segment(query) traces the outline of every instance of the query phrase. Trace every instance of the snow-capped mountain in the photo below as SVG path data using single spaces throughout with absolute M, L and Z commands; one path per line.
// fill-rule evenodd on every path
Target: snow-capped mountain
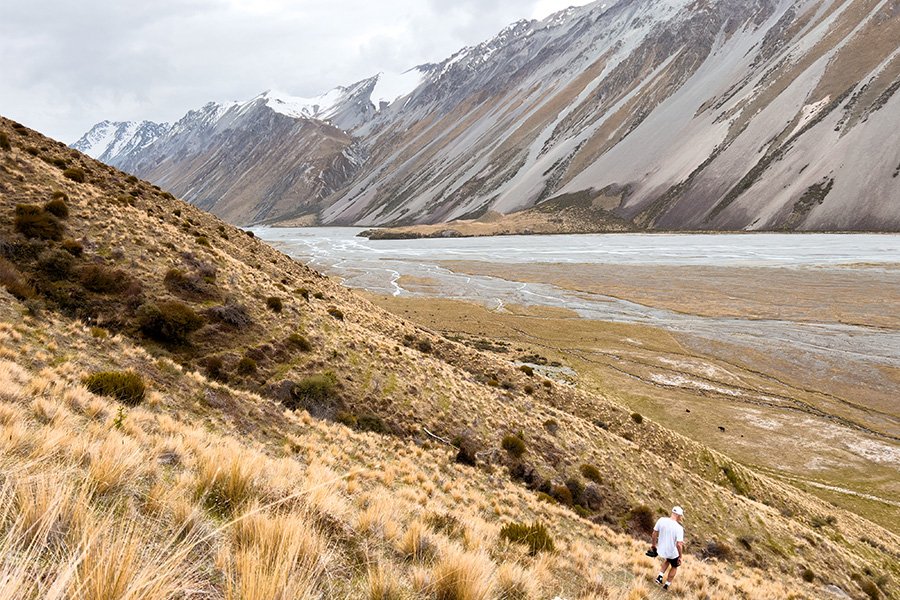
M 133 121 L 121 122 L 102 121 L 96 125 L 80 139 L 72 145 L 72 147 L 94 158 L 111 164 L 119 158 L 140 152 L 167 132 L 170 125 L 163 123 L 156 123 L 148 121 L 137 122 Z
M 606 0 L 557 13 L 542 21 L 518 21 L 482 44 L 462 49 L 441 63 L 421 66 L 401 76 L 377 76 L 310 100 L 270 92 L 244 103 L 210 105 L 190 113 L 151 143 L 109 156 L 111 163 L 148 178 L 232 220 L 243 223 L 313 215 L 322 223 L 367 225 L 438 222 L 495 211 L 509 213 L 552 200 L 547 206 L 578 204 L 649 229 L 900 229 L 900 0 Z M 308 177 L 328 184 L 297 188 L 294 195 L 282 193 L 283 181 L 296 178 L 297 165 L 316 163 L 321 169 L 304 171 Z M 283 136 L 302 128 L 320 133 L 301 144 L 288 144 Z M 251 177 L 258 180 L 252 190 L 236 183 Z M 266 202 L 254 195 L 258 186 L 266 187 Z M 210 189 L 210 178 L 223 184 Z

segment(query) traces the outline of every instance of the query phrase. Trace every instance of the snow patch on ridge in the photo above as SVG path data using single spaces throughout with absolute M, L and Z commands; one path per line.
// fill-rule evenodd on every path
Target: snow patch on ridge
M 388 73 L 381 72 L 377 77 L 377 81 L 372 91 L 370 98 L 376 109 L 380 109 L 382 104 L 389 105 L 400 98 L 407 96 L 411 93 L 423 82 L 425 74 L 416 67 L 400 74 Z

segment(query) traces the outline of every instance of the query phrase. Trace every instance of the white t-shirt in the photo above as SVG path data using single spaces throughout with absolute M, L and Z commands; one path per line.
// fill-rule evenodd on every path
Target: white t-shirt
M 673 559 L 679 557 L 679 552 L 676 543 L 684 541 L 684 528 L 676 521 L 668 517 L 664 517 L 657 520 L 653 530 L 658 532 L 657 550 L 660 557 Z

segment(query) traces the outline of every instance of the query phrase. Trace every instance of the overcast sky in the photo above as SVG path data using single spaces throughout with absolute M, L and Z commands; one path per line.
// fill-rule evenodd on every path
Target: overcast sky
M 210 100 L 244 100 L 270 88 L 302 96 L 315 96 L 338 85 L 349 84 L 381 71 L 401 72 L 420 63 L 441 61 L 462 47 L 488 39 L 505 26 L 521 18 L 541 18 L 569 6 L 588 4 L 586 0 L 0 0 L 0 113 L 69 144 L 102 119 L 171 121 Z

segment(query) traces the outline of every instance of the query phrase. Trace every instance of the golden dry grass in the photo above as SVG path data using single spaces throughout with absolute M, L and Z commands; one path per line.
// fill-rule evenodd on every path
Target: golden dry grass
M 83 186 L 63 179 L 54 167 L 21 151 L 23 135 L 13 134 L 13 153 L 0 156 L 0 212 L 62 188 L 71 197 L 67 233 L 84 240 L 97 264 L 128 266 L 146 298 L 168 297 L 163 281 L 167 269 L 198 260 L 215 267 L 221 294 L 245 306 L 253 325 L 224 333 L 210 324 L 197 332 L 190 348 L 166 348 L 140 337 L 105 312 L 89 325 L 57 313 L 51 305 L 27 305 L 0 291 L 0 598 L 400 598 L 626 597 L 643 593 L 656 568 L 643 557 L 645 542 L 628 534 L 609 505 L 612 528 L 579 517 L 569 508 L 544 501 L 513 479 L 498 446 L 513 425 L 524 430 L 531 467 L 558 484 L 585 462 L 603 467 L 604 492 L 622 505 L 684 503 L 690 512 L 694 549 L 715 536 L 755 533 L 753 551 L 730 563 L 688 556 L 674 597 L 726 597 L 819 598 L 822 582 L 803 583 L 796 568 L 809 561 L 846 566 L 835 581 L 859 596 L 849 573 L 885 573 L 896 555 L 863 542 L 868 524 L 844 512 L 829 531 L 812 530 L 808 519 L 830 509 L 821 502 L 739 466 L 733 467 L 751 483 L 755 498 L 730 492 L 720 470 L 727 459 L 647 421 L 637 428 L 623 408 L 564 385 L 541 386 L 534 395 L 522 393 L 523 383 L 536 383 L 507 362 L 474 351 L 387 315 L 365 300 L 195 208 L 167 199 L 145 183 L 130 184 L 123 175 L 46 141 L 47 153 L 65 154 L 89 171 Z M 334 371 L 342 407 L 391 431 L 386 435 L 359 431 L 279 405 L 269 386 L 328 371 Z M 148 399 L 135 408 L 89 393 L 80 382 L 87 373 L 131 369 L 146 379 Z M 497 540 L 505 522 L 546 523 L 558 552 L 531 557 L 523 548 Z M 483 444 L 479 469 L 455 463 L 456 451 L 423 432 L 424 428 L 446 438 L 467 430 Z M 257 381 L 234 377 L 229 367 L 250 350 L 260 357 Z M 211 380 L 203 359 L 219 355 L 230 381 Z M 311 352 L 293 352 L 283 342 L 299 331 L 311 341 Z M 430 354 L 403 343 L 408 335 L 431 342 Z M 269 295 L 286 298 L 281 314 L 264 307 Z M 592 403 L 598 411 L 589 418 L 570 408 Z M 510 384 L 509 390 L 485 385 L 487 374 Z M 338 322 L 327 311 L 338 305 L 346 317 Z M 550 418 L 559 425 L 555 435 L 542 426 Z M 204 233 L 211 246 L 196 244 L 194 233 Z M 594 418 L 606 418 L 610 431 L 595 426 Z M 97 326 L 107 327 L 111 335 L 95 336 Z M 311 300 L 292 292 L 302 286 Z

